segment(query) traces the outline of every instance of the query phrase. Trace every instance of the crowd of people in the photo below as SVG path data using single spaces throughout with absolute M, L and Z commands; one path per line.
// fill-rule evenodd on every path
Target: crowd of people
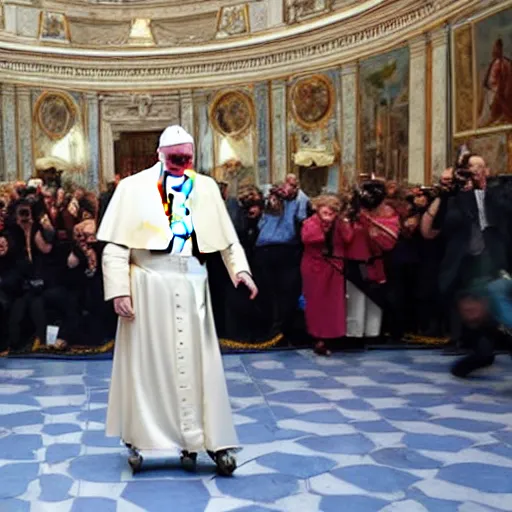
M 243 292 L 230 289 L 228 279 L 217 262 L 210 271 L 218 331 L 222 338 L 250 341 L 268 339 L 280 332 L 292 336 L 298 321 L 296 305 L 301 302 L 304 307 L 305 327 L 318 354 L 329 355 L 333 349 L 364 345 L 367 341 L 400 342 L 406 333 L 415 333 L 425 337 L 450 338 L 449 351 L 469 353 L 453 371 L 463 376 L 476 368 L 492 364 L 495 345 L 508 342 L 499 329 L 493 311 L 489 285 L 509 272 L 512 261 L 512 184 L 508 176 L 492 176 L 483 158 L 463 148 L 455 165 L 444 172 L 435 187 L 401 186 L 392 181 L 369 179 L 339 195 L 325 194 L 311 200 L 301 191 L 296 176 L 289 175 L 285 182 L 272 188 L 267 198 L 254 186 L 244 187 L 235 199 L 230 197 L 226 185 L 222 185 L 229 211 L 246 252 L 260 293 L 255 302 L 250 304 Z
M 46 344 L 49 325 L 58 327 L 58 334 L 52 343 L 55 350 L 62 350 L 69 346 L 98 346 L 115 333 L 116 319 L 112 307 L 103 301 L 102 254 L 103 246 L 95 237 L 100 202 L 98 196 L 79 187 L 66 191 L 56 183 L 45 183 L 40 178 L 3 186 L 0 214 L 0 311 L 1 319 L 0 354 L 26 352 Z
M 477 346 L 479 351 L 476 362 L 464 362 L 458 373 L 468 373 L 475 365 L 490 364 L 496 338 L 482 306 L 488 283 L 510 269 L 512 231 L 510 221 L 512 190 L 506 177 L 492 177 L 482 157 L 466 152 L 459 156 L 457 164 L 443 173 L 439 183 L 432 187 L 408 186 L 378 179 L 368 179 L 340 194 L 324 194 L 310 199 L 301 189 L 296 176 L 291 174 L 265 194 L 255 186 L 247 185 L 234 192 L 222 181 L 219 187 L 261 293 L 252 302 L 245 287 L 234 288 L 218 253 L 206 256 L 216 327 L 220 338 L 249 346 L 283 336 L 313 343 L 316 353 L 328 356 L 333 349 L 364 345 L 368 340 L 397 343 L 409 332 L 428 338 L 450 337 L 452 348 L 459 352 Z M 100 197 L 79 187 L 64 190 L 58 182 L 35 179 L 4 186 L 0 208 L 0 274 L 1 354 L 23 352 L 46 343 L 48 325 L 59 326 L 55 350 L 73 346 L 99 346 L 115 335 L 116 317 L 111 304 L 103 301 L 102 253 L 104 244 L 95 239 L 96 230 L 119 180 L 119 176 Z

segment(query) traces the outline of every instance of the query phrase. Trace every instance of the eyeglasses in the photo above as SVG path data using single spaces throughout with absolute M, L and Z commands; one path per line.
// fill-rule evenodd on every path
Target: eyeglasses
M 190 155 L 183 155 L 171 154 L 173 155 L 169 155 L 168 160 L 173 164 L 178 166 L 182 166 L 187 164 L 191 162 L 192 160 L 192 156 Z

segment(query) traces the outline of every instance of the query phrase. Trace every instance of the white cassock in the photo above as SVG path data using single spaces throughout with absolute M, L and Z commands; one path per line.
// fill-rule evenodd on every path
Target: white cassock
M 119 319 L 115 348 L 106 427 L 107 436 L 115 436 L 141 450 L 170 450 L 178 448 L 192 452 L 207 450 L 215 451 L 237 448 L 238 441 L 234 426 L 209 294 L 206 268 L 188 252 L 180 254 L 154 253 L 149 251 L 167 249 L 173 236 L 157 185 L 161 170 L 161 162 L 153 167 L 121 181 L 110 203 L 98 232 L 98 239 L 109 243 L 104 250 L 103 265 L 106 301 L 121 296 L 131 295 L 135 314 L 135 320 Z M 210 177 L 186 173 L 195 178 L 189 205 L 199 250 L 203 253 L 220 252 L 232 280 L 241 271 L 250 272 L 245 254 L 239 242 L 216 183 Z
M 346 284 L 347 306 L 347 329 L 346 336 L 355 338 L 370 337 L 380 337 L 382 321 L 382 309 L 351 282 L 347 279 Z

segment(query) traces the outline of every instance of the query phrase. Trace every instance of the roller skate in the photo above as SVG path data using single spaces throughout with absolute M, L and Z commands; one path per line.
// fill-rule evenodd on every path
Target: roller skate
M 236 457 L 227 450 L 221 450 L 216 452 L 208 451 L 208 454 L 215 463 L 217 467 L 217 472 L 220 476 L 224 476 L 226 477 L 231 476 L 237 467 Z
M 130 453 L 128 458 L 128 462 L 134 475 L 142 470 L 143 458 L 141 454 L 138 449 L 129 444 L 125 443 L 125 444 L 128 449 Z
M 183 469 L 188 472 L 196 472 L 197 462 L 197 453 L 193 452 L 189 452 L 185 450 L 181 451 L 180 461 Z

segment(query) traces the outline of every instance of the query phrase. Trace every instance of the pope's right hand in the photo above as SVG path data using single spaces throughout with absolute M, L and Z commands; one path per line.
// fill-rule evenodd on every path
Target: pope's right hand
M 123 318 L 131 320 L 135 317 L 134 312 L 132 304 L 131 296 L 122 296 L 114 298 L 114 307 L 116 314 Z

